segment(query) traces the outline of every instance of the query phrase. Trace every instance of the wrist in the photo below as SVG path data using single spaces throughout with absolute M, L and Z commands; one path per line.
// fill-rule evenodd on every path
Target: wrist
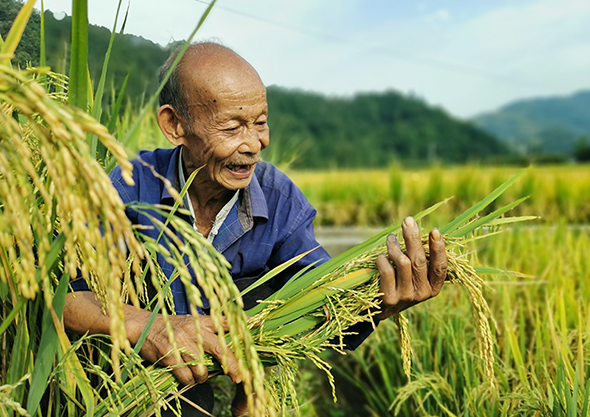
M 151 312 L 144 310 L 137 309 L 131 306 L 126 306 L 125 317 L 125 328 L 127 335 L 127 337 L 132 346 L 135 346 L 141 336 L 141 335 L 146 327 L 148 322 L 151 315 Z

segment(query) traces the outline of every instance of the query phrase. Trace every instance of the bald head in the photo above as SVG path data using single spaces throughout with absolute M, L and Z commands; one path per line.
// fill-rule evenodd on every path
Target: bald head
M 194 120 L 193 111 L 201 109 L 212 109 L 219 98 L 230 92 L 237 93 L 241 92 L 245 94 L 249 91 L 264 89 L 264 85 L 257 72 L 246 60 L 230 49 L 218 44 L 209 42 L 191 44 L 172 74 L 161 93 L 159 98 L 161 106 L 168 104 L 173 107 L 184 121 L 189 132 Z M 159 77 L 161 82 L 177 57 L 179 51 L 175 51 L 160 69 Z

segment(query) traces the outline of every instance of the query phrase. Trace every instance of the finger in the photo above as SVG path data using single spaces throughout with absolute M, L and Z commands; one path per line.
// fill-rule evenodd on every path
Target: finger
M 210 316 L 204 315 L 198 317 L 201 323 L 201 326 L 203 326 L 209 331 L 212 333 L 217 334 L 218 330 Z M 220 320 L 221 326 L 224 332 L 228 332 L 229 330 L 229 325 L 227 320 L 225 317 L 221 317 Z
M 445 243 L 439 231 L 435 228 L 430 232 L 429 239 L 430 263 L 428 275 L 431 287 L 431 292 L 432 296 L 436 296 L 440 291 L 447 275 L 448 262 L 446 254 Z
M 395 287 L 398 298 L 409 298 L 413 291 L 412 274 L 412 265 L 410 259 L 402 252 L 398 241 L 395 235 L 389 235 L 387 239 L 387 246 L 389 257 L 396 267 L 395 277 L 396 285 Z
M 395 271 L 392 264 L 387 257 L 383 256 L 379 256 L 376 260 L 376 265 L 378 269 L 380 276 L 380 291 L 383 295 L 382 296 L 383 303 L 387 305 L 393 305 L 398 301 L 396 289 Z
M 402 229 L 408 258 L 411 260 L 414 284 L 419 293 L 425 291 L 430 292 L 428 277 L 427 261 L 424 249 L 422 244 L 419 227 L 412 217 L 406 217 L 403 222 Z
M 177 355 L 176 355 L 171 352 L 164 356 L 160 359 L 159 363 L 172 369 L 172 373 L 174 374 L 181 384 L 186 385 L 191 385 L 198 381 L 195 378 L 193 371 L 186 365 L 182 362 L 177 360 Z
M 209 376 L 208 367 L 201 363 L 196 356 L 188 353 L 183 353 L 182 357 L 185 362 L 187 367 L 190 371 L 195 379 L 196 383 L 200 384 L 204 383 L 208 380 Z
M 213 339 L 204 340 L 204 347 L 205 351 L 211 354 L 218 360 L 222 367 L 225 373 L 230 376 L 230 377 L 234 383 L 242 383 L 242 378 L 240 374 L 237 360 L 231 350 L 226 349 L 226 353 L 224 356 L 223 348 L 216 337 Z

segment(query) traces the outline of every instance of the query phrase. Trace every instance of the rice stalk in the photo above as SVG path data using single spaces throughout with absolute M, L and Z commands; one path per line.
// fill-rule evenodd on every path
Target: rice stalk
M 12 303 L 2 321 L 1 332 L 12 331 L 12 326 L 23 321 L 21 311 L 39 295 L 43 296 L 45 307 L 53 311 L 53 322 L 60 337 L 61 355 L 70 350 L 62 325 L 52 309 L 56 274 L 84 279 L 103 304 L 111 319 L 111 356 L 113 381 L 121 381 L 121 352 L 128 354 L 133 351 L 126 337 L 122 305 L 125 300 L 139 307 L 141 298 L 145 299 L 144 286 L 138 278 L 148 269 L 154 282 L 162 282 L 163 276 L 150 253 L 160 253 L 176 268 L 194 308 L 195 324 L 198 316 L 196 309 L 204 295 L 210 302 L 212 319 L 218 330 L 225 357 L 229 351 L 222 328 L 223 316 L 230 322 L 229 340 L 237 357 L 247 393 L 258 392 L 256 403 L 249 403 L 253 415 L 274 415 L 264 391 L 264 371 L 256 352 L 252 347 L 241 302 L 229 302 L 240 298 L 227 270 L 228 263 L 184 221 L 171 215 L 170 226 L 181 233 L 180 237 L 170 232 L 163 222 L 154 221 L 154 226 L 163 230 L 164 242 L 146 241 L 125 215 L 125 207 L 100 163 L 94 159 L 85 140 L 88 135 L 95 135 L 121 165 L 123 177 L 131 183 L 131 166 L 123 149 L 101 124 L 85 113 L 62 103 L 63 94 L 51 96 L 35 80 L 41 73 L 49 83 L 65 83 L 63 78 L 55 77 L 46 69 L 15 70 L 0 65 L 0 244 L 2 249 L 0 281 L 10 292 Z M 83 407 L 92 412 L 95 401 L 85 372 L 95 370 L 87 361 L 85 371 L 76 357 L 62 365 L 67 375 L 56 388 L 65 396 L 67 408 L 72 412 Z M 177 384 L 168 369 L 161 376 L 171 385 Z M 151 376 L 143 372 L 140 377 L 149 388 Z M 32 344 L 22 355 L 34 355 Z M 169 337 L 175 344 L 172 329 L 168 322 Z M 157 300 L 163 306 L 167 299 L 162 294 Z M 198 357 L 205 358 L 202 345 Z M 202 342 L 196 325 L 198 343 Z M 131 374 L 131 380 L 137 381 L 137 375 Z M 198 278 L 193 282 L 191 270 Z M 31 325 L 30 331 L 37 331 L 35 325 Z M 177 349 L 169 354 L 179 354 Z
M 285 300 L 281 303 L 274 302 L 251 319 L 262 323 L 259 328 L 253 329 L 259 354 L 263 361 L 277 362 L 283 375 L 282 390 L 289 389 L 297 376 L 297 370 L 290 365 L 291 358 L 309 358 L 329 375 L 329 382 L 333 384 L 328 365 L 317 356 L 324 349 L 333 349 L 342 353 L 345 346 L 343 337 L 351 333 L 347 329 L 358 323 L 372 321 L 374 315 L 379 312 L 379 299 L 380 295 L 379 276 L 375 261 L 381 255 L 387 255 L 387 247 L 380 246 L 355 258 L 333 274 L 329 274 L 314 283 L 313 287 L 304 290 L 304 295 L 291 300 Z M 468 262 L 467 258 L 453 250 L 461 244 L 458 238 L 448 238 L 447 243 L 448 275 L 447 279 L 450 283 L 463 285 L 467 290 L 472 307 L 480 342 L 480 355 L 485 365 L 486 378 L 493 386 L 493 340 L 489 321 L 490 313 L 487 303 L 481 292 L 483 281 Z M 305 303 L 311 300 L 310 295 L 318 295 L 320 305 L 305 315 L 312 320 L 298 319 L 291 323 L 302 323 L 302 327 L 290 326 L 286 323 L 274 329 L 272 325 L 274 315 L 290 307 L 296 308 L 297 302 Z M 411 348 L 407 326 L 407 319 L 398 315 L 404 371 L 409 379 L 411 374 Z M 429 259 L 427 234 L 423 239 L 424 248 Z M 294 398 L 296 394 L 289 391 L 290 396 Z M 403 252 L 406 247 L 401 243 Z M 267 329 L 269 322 L 272 330 Z
M 89 155 L 85 146 L 80 140 L 88 133 L 96 134 L 121 164 L 126 179 L 131 180 L 130 165 L 123 150 L 101 124 L 82 112 L 62 105 L 46 94 L 41 86 L 29 78 L 30 74 L 49 73 L 43 70 L 16 71 L 1 65 L 0 70 L 0 102 L 3 108 L 0 112 L 1 145 L 0 162 L 0 199 L 2 203 L 0 243 L 6 251 L 11 273 L 8 277 L 3 269 L 0 278 L 6 282 L 14 280 L 20 294 L 27 299 L 33 299 L 42 288 L 46 303 L 50 305 L 51 285 L 45 259 L 57 234 L 64 234 L 64 270 L 72 276 L 80 275 L 89 280 L 99 297 L 112 306 L 120 305 L 118 292 L 123 271 L 126 267 L 127 249 L 142 256 L 145 252 L 135 237 L 124 212 L 124 207 L 100 164 Z M 116 344 L 125 348 L 124 331 L 114 333 Z M 123 328 L 121 317 L 115 314 L 113 318 L 113 328 L 119 330 Z M 97 281 L 94 276 L 102 276 L 107 281 Z

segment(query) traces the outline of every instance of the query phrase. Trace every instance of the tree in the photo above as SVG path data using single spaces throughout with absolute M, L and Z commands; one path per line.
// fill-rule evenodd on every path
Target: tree
M 34 10 L 26 26 L 20 42 L 15 52 L 15 56 L 12 60 L 12 64 L 23 69 L 29 65 L 34 67 L 39 65 L 40 49 L 40 14 Z M 12 0 L 0 0 L 0 34 L 4 40 L 23 5 L 22 1 Z

